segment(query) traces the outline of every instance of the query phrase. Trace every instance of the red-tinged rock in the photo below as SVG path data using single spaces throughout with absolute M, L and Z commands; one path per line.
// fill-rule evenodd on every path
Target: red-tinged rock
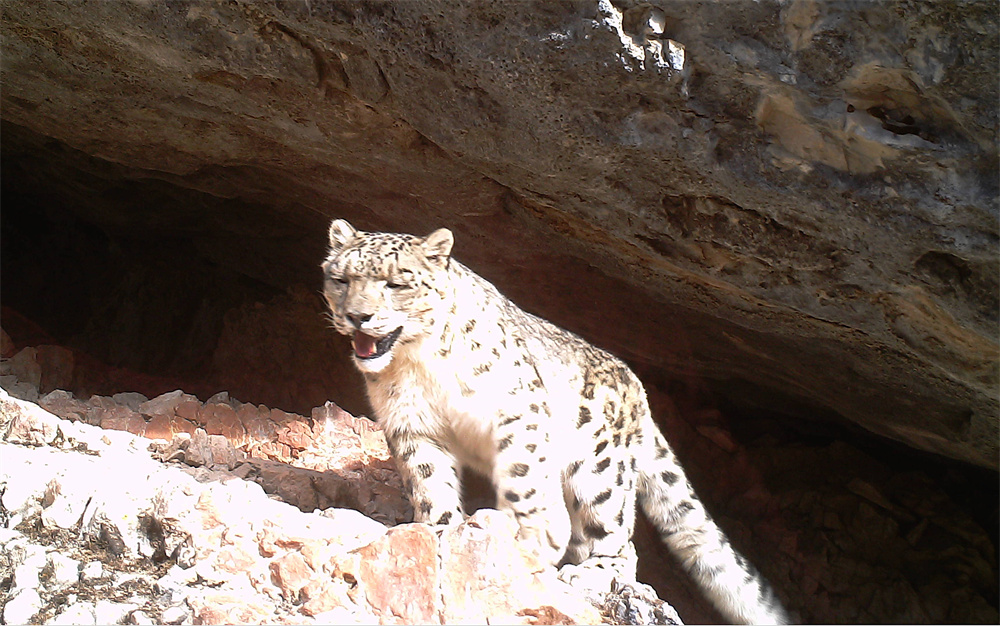
M 140 414 L 133 413 L 126 420 L 124 430 L 137 436 L 144 436 L 146 429 L 146 423 Z
M 240 446 L 246 444 L 246 435 L 244 427 L 237 413 L 229 404 L 218 404 L 204 405 L 199 413 L 199 422 L 203 424 L 208 434 L 225 436 L 234 446 Z
M 292 536 L 281 534 L 280 530 L 276 530 L 270 522 L 266 522 L 262 530 L 258 532 L 255 539 L 261 554 L 267 557 L 271 557 L 283 550 L 288 550 L 297 551 L 309 543 L 316 540 L 309 539 L 304 537 Z
M 276 544 L 276 540 L 279 539 L 279 535 L 270 524 L 266 521 L 264 526 L 258 533 L 255 539 L 260 554 L 265 557 L 270 558 L 276 555 L 280 548 Z
M 238 546 L 227 546 L 219 550 L 215 557 L 215 569 L 234 574 L 247 571 L 259 560 L 242 548 Z
M 217 467 L 232 470 L 244 460 L 245 456 L 240 450 L 236 449 L 233 445 L 226 437 L 219 435 L 207 435 L 207 453 L 205 457 L 205 465 L 212 467 Z
M 321 578 L 315 578 L 307 583 L 301 590 L 300 596 L 303 601 L 300 611 L 307 616 L 314 616 L 340 607 L 349 606 L 353 604 L 347 592 L 349 585 L 342 580 L 336 580 Z
M 273 408 L 269 410 L 269 420 L 276 425 L 277 428 L 285 425 L 290 422 L 303 419 L 299 415 L 288 413 L 279 409 Z
M 179 417 L 194 423 L 198 423 L 198 415 L 202 405 L 198 399 L 191 396 L 178 403 L 174 409 L 174 414 Z
M 543 606 L 536 609 L 525 609 L 517 613 L 516 617 L 520 617 L 525 621 L 521 622 L 532 626 L 541 625 L 571 625 L 579 623 L 568 616 L 551 606 Z
M 265 407 L 258 408 L 251 404 L 243 404 L 237 412 L 241 424 L 244 430 L 247 442 L 245 443 L 267 441 L 273 439 L 275 435 L 276 428 L 269 418 L 270 411 Z M 262 418 L 262 409 L 265 415 Z
M 93 395 L 86 403 L 88 407 L 86 418 L 86 422 L 91 425 L 100 426 L 104 418 L 111 412 L 120 407 L 111 397 Z
M 109 399 L 103 399 L 99 405 L 91 408 L 89 419 L 98 419 L 100 427 L 107 430 L 115 430 L 132 432 L 145 429 L 145 421 L 141 416 L 125 406 L 115 403 Z
M 128 416 L 114 415 L 109 415 L 102 418 L 99 425 L 102 429 L 109 430 L 126 431 L 128 420 Z
M 155 415 L 146 424 L 144 436 L 150 439 L 158 439 L 168 441 L 172 439 L 173 435 L 171 428 L 171 418 L 165 415 Z
M 196 424 L 186 419 L 179 416 L 174 416 L 169 418 L 170 424 L 170 430 L 173 435 L 180 433 L 185 433 L 192 436 L 197 429 Z
M 258 481 L 267 493 L 272 493 L 306 513 L 318 508 L 323 509 L 331 505 L 328 499 L 317 492 L 315 481 L 321 478 L 318 473 L 289 466 L 284 463 L 264 461 L 258 466 L 259 476 Z
M 294 458 L 291 449 L 286 444 L 275 442 L 268 442 L 261 445 L 259 449 L 266 457 L 266 458 L 285 463 L 291 462 Z
M 288 536 L 280 536 L 275 539 L 275 545 L 286 550 L 298 550 L 307 544 L 310 540 L 302 537 Z
M 323 406 L 313 408 L 311 412 L 311 416 L 315 424 L 319 425 L 325 421 L 341 421 L 353 419 L 352 415 L 335 404 L 328 400 Z
M 309 540 L 302 545 L 299 551 L 307 564 L 316 572 L 320 572 L 328 568 L 331 558 L 331 551 L 336 549 L 338 542 L 329 540 Z
M 430 526 L 419 524 L 406 524 L 389 530 L 386 535 L 372 543 L 353 552 L 338 564 L 337 577 L 348 581 L 355 580 L 358 586 L 355 592 L 357 601 L 369 605 L 382 623 L 440 623 L 440 606 L 439 602 L 437 556 L 438 538 Z
M 215 528 L 223 524 L 222 515 L 219 510 L 212 494 L 211 490 L 205 490 L 199 497 L 194 508 L 202 513 L 202 529 L 208 529 Z
M 272 577 L 272 581 L 281 591 L 283 597 L 288 600 L 294 601 L 298 599 L 300 591 L 310 580 L 314 576 L 314 572 L 299 552 L 290 552 L 270 563 L 270 570 Z
M 303 450 L 313 445 L 313 438 L 312 429 L 303 420 L 296 420 L 288 423 L 278 431 L 278 441 L 296 450 Z
M 193 612 L 193 623 L 198 624 L 210 625 L 227 624 L 260 624 L 269 623 L 275 614 L 275 606 L 264 601 L 260 597 L 251 599 L 246 597 L 230 593 L 220 592 L 210 592 L 187 598 Z
M 247 457 L 253 459 L 268 459 L 271 457 L 261 449 L 263 444 L 256 442 L 250 442 L 245 449 Z
M 60 390 L 54 390 L 39 399 L 38 405 L 51 413 L 61 417 L 76 421 L 84 421 L 90 408 L 87 403 L 77 399 L 68 391 Z

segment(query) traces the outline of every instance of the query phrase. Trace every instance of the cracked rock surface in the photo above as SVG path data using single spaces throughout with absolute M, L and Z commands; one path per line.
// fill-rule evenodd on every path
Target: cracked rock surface
M 637 364 L 662 372 L 701 375 L 726 401 L 832 422 L 841 418 L 912 447 L 996 470 L 998 459 L 998 307 L 997 10 L 995 2 L 691 2 L 687 0 L 546 2 L 166 2 L 69 4 L 13 0 L 4 2 L 2 82 L 5 301 L 109 361 L 149 371 L 183 370 L 197 381 L 273 353 L 276 366 L 229 374 L 215 389 L 263 385 L 285 408 L 304 412 L 320 404 L 331 379 L 352 374 L 329 358 L 331 339 L 297 340 L 279 328 L 316 328 L 320 305 L 313 297 L 301 324 L 285 326 L 281 305 L 269 310 L 271 335 L 252 326 L 243 304 L 294 288 L 314 295 L 329 218 L 346 217 L 362 229 L 421 232 L 445 225 L 457 233 L 456 255 L 522 305 Z M 169 306 L 177 320 L 154 323 Z M 38 296 L 38 279 L 53 287 Z M 87 322 L 66 319 L 71 308 Z
M 235 450 L 224 436 L 212 445 L 202 430 L 149 451 L 149 441 L 126 432 L 107 430 L 62 419 L 0 390 L 0 427 L 6 434 L 0 446 L 3 526 L 0 537 L 3 548 L 0 570 L 5 580 L 2 622 L 51 624 L 414 623 L 491 620 L 507 623 L 594 623 L 602 620 L 599 611 L 517 547 L 514 520 L 494 510 L 482 510 L 458 527 L 442 531 L 419 523 L 390 528 L 351 509 L 329 508 L 308 512 L 267 496 L 259 484 L 242 478 L 228 466 Z M 185 464 L 162 464 L 155 456 L 184 457 Z

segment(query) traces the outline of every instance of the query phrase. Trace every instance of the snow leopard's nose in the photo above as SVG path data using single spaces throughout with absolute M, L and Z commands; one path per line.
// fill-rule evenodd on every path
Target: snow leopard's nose
M 347 313 L 347 317 L 356 329 L 361 329 L 363 324 L 367 322 L 372 318 L 372 314 Z

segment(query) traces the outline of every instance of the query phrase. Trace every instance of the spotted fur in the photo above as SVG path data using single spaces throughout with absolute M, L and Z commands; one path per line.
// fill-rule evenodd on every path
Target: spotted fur
M 653 422 L 642 384 L 623 362 L 572 334 L 518 308 L 490 284 L 451 257 L 453 234 L 442 228 L 423 238 L 410 235 L 360 232 L 341 219 L 331 224 L 329 256 L 323 265 L 326 296 L 335 330 L 354 338 L 354 361 L 365 377 L 369 397 L 411 495 L 416 521 L 450 525 L 462 521 L 458 469 L 464 465 L 492 479 L 498 494 L 498 508 L 508 511 L 519 521 L 519 537 L 548 562 L 561 566 L 561 577 L 575 584 L 608 589 L 611 579 L 635 581 L 636 555 L 631 539 L 637 498 L 665 541 L 719 609 L 732 620 L 749 623 L 784 623 L 787 617 L 769 586 L 750 564 L 735 551 L 699 501 L 671 449 Z

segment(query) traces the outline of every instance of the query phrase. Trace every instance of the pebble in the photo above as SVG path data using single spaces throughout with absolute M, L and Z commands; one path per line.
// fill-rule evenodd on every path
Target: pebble
M 97 624 L 118 624 L 130 613 L 138 609 L 138 605 L 129 603 L 121 603 L 104 600 L 97 601 L 94 611 Z
M 48 552 L 47 557 L 52 573 L 50 584 L 58 588 L 64 587 L 77 582 L 79 578 L 80 564 L 77 560 L 69 557 L 55 550 Z
M 28 624 L 31 617 L 41 609 L 42 605 L 41 599 L 36 589 L 32 588 L 25 588 L 16 592 L 3 608 L 3 620 L 5 624 Z
M 138 610 L 131 612 L 128 623 L 141 626 L 153 625 L 155 623 L 145 612 Z
M 111 624 L 115 622 L 99 622 L 96 616 L 94 604 L 85 602 L 71 604 L 61 613 L 46 623 L 53 626 L 76 625 L 83 625 L 87 626 L 102 623 Z
M 42 547 L 31 544 L 27 544 L 17 559 L 20 562 L 15 566 L 13 574 L 13 587 L 20 589 L 33 589 L 39 587 L 39 576 L 46 563 L 45 551 Z
M 80 581 L 90 581 L 101 578 L 104 574 L 104 569 L 103 564 L 99 561 L 91 561 L 82 567 L 80 571 Z
M 189 612 L 182 606 L 173 606 L 162 611 L 161 616 L 161 621 L 165 624 L 179 624 L 188 618 Z

